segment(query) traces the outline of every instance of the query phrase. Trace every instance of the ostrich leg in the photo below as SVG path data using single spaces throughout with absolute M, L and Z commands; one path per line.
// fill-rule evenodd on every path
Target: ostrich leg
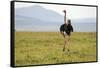
M 65 47 L 67 42 L 66 38 L 64 38 L 64 42 L 63 51 L 65 51 Z

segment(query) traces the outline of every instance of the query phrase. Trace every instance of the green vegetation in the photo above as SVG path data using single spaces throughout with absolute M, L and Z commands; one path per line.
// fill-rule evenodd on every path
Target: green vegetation
M 70 40 L 68 44 L 67 46 L 66 44 L 66 48 L 64 52 L 62 50 L 63 48 L 64 40 L 62 36 L 59 32 L 15 32 L 15 64 L 16 66 L 23 65 L 33 65 L 48 64 L 65 63 L 78 62 L 95 61 L 96 61 L 96 33 L 94 32 L 76 32 L 72 33 L 71 38 L 70 36 Z M 67 49 L 71 50 L 69 51 L 69 53 Z

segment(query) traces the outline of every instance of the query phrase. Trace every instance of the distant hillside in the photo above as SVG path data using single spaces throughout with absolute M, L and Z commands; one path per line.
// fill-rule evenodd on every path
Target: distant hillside
M 16 11 L 16 15 L 22 15 L 20 16 L 30 17 L 34 18 L 48 21 L 52 22 L 56 22 L 61 21 L 63 20 L 63 16 L 62 16 L 54 11 L 46 9 L 40 6 L 36 6 L 38 5 L 34 6 L 21 8 L 17 8 Z

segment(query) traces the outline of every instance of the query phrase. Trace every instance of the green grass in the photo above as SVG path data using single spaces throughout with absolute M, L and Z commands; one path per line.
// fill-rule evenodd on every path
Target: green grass
M 64 40 L 62 36 L 59 32 L 15 32 L 15 64 L 16 66 L 25 65 L 32 65 L 49 64 L 65 63 L 78 62 L 96 61 L 96 33 L 94 32 L 78 32 L 80 33 L 76 32 L 72 33 L 71 38 L 70 36 L 70 40 L 68 44 L 67 46 L 66 44 L 66 48 L 65 52 L 62 51 L 64 42 Z M 67 49 L 67 47 L 70 51 L 68 53 Z

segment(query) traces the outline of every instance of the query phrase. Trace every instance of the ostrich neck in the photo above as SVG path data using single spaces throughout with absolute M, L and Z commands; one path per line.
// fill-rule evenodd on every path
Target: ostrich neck
M 66 21 L 66 12 L 64 18 L 64 23 L 67 24 Z

